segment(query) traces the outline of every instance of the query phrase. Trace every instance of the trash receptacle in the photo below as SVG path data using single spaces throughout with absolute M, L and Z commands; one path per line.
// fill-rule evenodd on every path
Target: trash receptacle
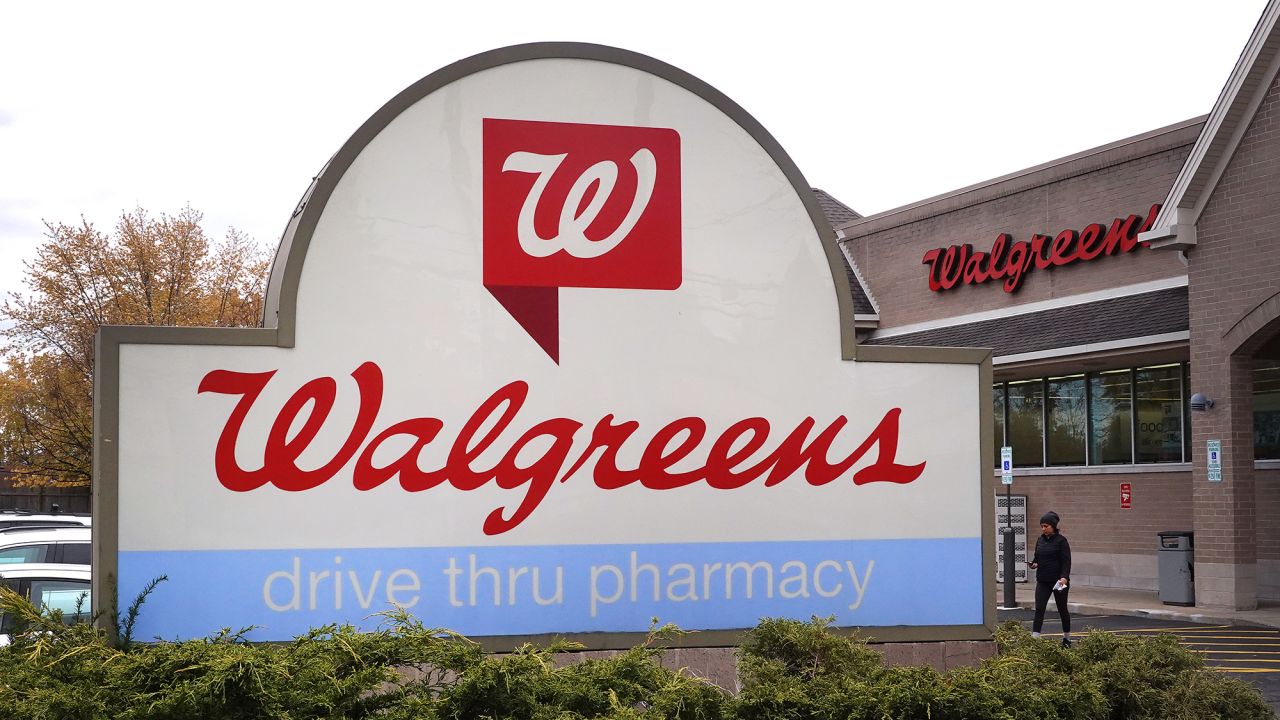
M 1195 605 L 1193 555 L 1193 533 L 1189 531 L 1160 531 L 1158 535 L 1159 598 L 1162 603 L 1168 605 L 1191 606 Z

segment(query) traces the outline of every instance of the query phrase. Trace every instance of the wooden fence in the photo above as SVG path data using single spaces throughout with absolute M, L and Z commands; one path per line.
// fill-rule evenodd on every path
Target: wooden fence
M 78 513 L 87 513 L 91 511 L 91 499 L 87 490 L 58 490 L 42 488 L 10 488 L 0 489 L 0 510 L 24 510 L 32 512 L 47 513 L 52 511 L 55 504 L 61 512 Z

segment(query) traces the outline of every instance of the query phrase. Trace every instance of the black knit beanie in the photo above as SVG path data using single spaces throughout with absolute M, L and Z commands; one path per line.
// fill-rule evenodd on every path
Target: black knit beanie
M 1060 522 L 1060 518 L 1056 512 L 1049 511 L 1040 518 L 1040 524 L 1050 524 L 1056 531 Z

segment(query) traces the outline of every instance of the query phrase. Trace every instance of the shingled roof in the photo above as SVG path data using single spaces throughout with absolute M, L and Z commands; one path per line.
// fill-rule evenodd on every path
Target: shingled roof
M 841 257 L 851 290 L 855 316 L 879 315 L 867 289 L 855 271 L 846 255 L 841 251 Z M 860 218 L 861 215 L 826 192 L 817 188 L 812 188 L 818 203 L 828 221 L 834 229 Z
M 974 347 L 992 348 L 996 357 L 1067 348 L 1075 348 L 1125 339 L 1183 332 L 1189 330 L 1188 289 L 1184 286 L 1140 294 L 1105 299 L 1077 305 L 884 337 L 873 337 L 865 342 L 875 345 Z
M 812 188 L 819 205 L 833 228 L 837 228 L 852 221 L 864 217 L 826 192 L 818 188 Z

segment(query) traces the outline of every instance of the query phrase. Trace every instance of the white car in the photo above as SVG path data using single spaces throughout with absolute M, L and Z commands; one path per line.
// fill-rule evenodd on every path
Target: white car
M 87 620 L 90 616 L 90 593 L 91 571 L 88 565 L 29 563 L 5 567 L 0 565 L 0 585 L 8 588 L 27 598 L 41 610 L 57 609 L 63 611 L 63 618 L 67 623 Z M 13 619 L 0 611 L 0 646 L 9 645 Z
M 56 526 L 28 525 L 0 528 L 0 568 L 21 563 L 49 563 L 90 565 L 91 561 L 91 528 L 83 526 Z
M 11 527 L 39 525 L 46 526 L 91 526 L 92 522 L 91 516 L 65 513 L 37 514 L 24 511 L 11 511 L 0 511 L 0 529 Z

